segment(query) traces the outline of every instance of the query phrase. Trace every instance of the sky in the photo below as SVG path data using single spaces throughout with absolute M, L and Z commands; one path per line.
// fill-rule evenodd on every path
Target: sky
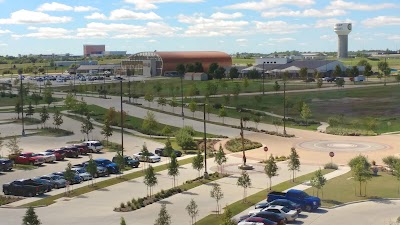
M 106 51 L 126 51 L 131 54 L 144 51 L 223 51 L 230 54 L 238 52 L 248 52 L 267 53 L 290 50 L 318 52 L 337 50 L 337 36 L 333 30 L 334 23 L 349 22 L 353 23 L 353 29 L 349 36 L 349 50 L 389 49 L 394 50 L 400 49 L 400 0 L 358 0 L 354 1 L 340 0 L 67 0 L 50 1 L 36 0 L 0 0 L 0 55 L 37 54 L 64 54 L 83 55 L 83 44 L 106 44 Z

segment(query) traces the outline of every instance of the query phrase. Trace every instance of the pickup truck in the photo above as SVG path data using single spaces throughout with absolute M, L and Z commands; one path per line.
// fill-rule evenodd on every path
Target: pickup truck
M 23 196 L 32 197 L 34 196 L 43 194 L 47 190 L 47 186 L 40 183 L 36 182 L 31 179 L 27 179 L 23 180 L 17 180 L 10 183 L 3 184 L 3 191 L 5 195 L 10 195 Z
M 103 148 L 103 144 L 102 146 L 101 142 L 97 141 L 86 141 L 82 143 L 85 144 L 88 148 L 89 151 L 93 153 L 93 152 L 97 152 L 98 154 Z
M 42 165 L 44 162 L 44 158 L 41 156 L 35 156 L 34 153 L 30 152 L 25 152 L 27 153 L 22 153 L 14 159 L 15 163 L 22 164 L 38 165 Z
M 286 199 L 298 204 L 300 204 L 301 208 L 306 211 L 311 211 L 315 210 L 319 207 L 321 202 L 319 198 L 318 197 L 310 196 L 306 193 L 304 191 L 293 189 L 291 189 L 286 192 L 270 192 L 267 196 L 267 201 L 269 202 L 273 201 L 277 199 Z
M 1 159 L 0 157 L 0 171 L 11 171 L 13 167 L 13 163 L 14 164 L 12 160 L 6 159 Z

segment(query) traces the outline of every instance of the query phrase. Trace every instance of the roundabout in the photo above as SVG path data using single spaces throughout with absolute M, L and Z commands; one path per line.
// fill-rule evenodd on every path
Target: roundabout
M 315 140 L 313 141 L 308 141 L 297 144 L 298 147 L 305 150 L 319 151 L 328 152 L 332 151 L 341 152 L 363 152 L 374 151 L 385 150 L 390 148 L 390 146 L 383 144 L 371 142 L 357 141 L 335 141 L 319 140 Z

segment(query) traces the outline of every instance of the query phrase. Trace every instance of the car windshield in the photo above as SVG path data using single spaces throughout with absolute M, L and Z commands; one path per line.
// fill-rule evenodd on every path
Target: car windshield
M 126 160 L 133 160 L 132 157 L 128 156 L 126 156 Z
M 288 208 L 284 207 L 282 209 L 283 212 L 288 213 L 290 210 Z
M 100 143 L 94 143 L 93 146 L 102 146 L 102 144 Z

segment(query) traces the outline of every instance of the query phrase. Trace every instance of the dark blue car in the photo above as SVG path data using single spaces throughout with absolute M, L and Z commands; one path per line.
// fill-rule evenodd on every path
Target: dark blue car
M 101 158 L 97 158 L 99 159 L 94 159 L 94 162 L 99 166 L 106 167 L 110 174 L 111 173 L 115 174 L 119 173 L 119 168 L 117 164 L 107 159 Z

